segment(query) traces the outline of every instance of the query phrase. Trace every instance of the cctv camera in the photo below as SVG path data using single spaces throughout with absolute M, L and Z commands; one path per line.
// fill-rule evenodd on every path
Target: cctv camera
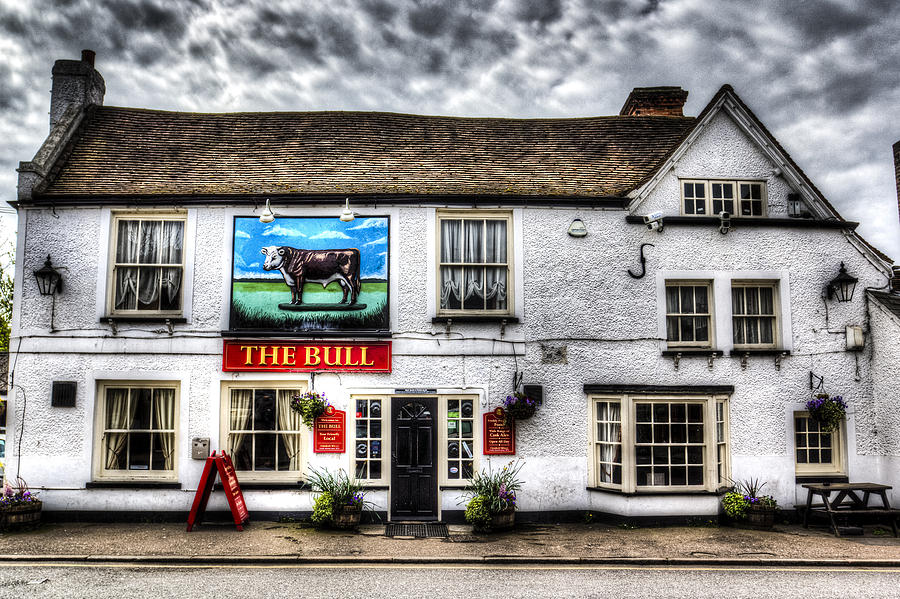
M 663 212 L 657 211 L 643 216 L 643 220 L 648 229 L 652 231 L 662 231 L 663 227 Z
M 729 232 L 731 225 L 731 216 L 729 212 L 725 211 L 721 211 L 718 216 L 720 220 L 719 232 L 722 234 L 726 234 Z

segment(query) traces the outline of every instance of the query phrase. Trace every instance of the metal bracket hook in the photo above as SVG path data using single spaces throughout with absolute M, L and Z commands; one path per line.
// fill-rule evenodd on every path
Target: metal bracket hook
M 640 247 L 640 256 L 641 270 L 640 274 L 635 274 L 629 269 L 627 272 L 632 278 L 639 279 L 644 277 L 646 273 L 645 262 L 646 264 L 646 259 L 644 255 L 644 247 L 647 246 L 655 247 L 655 245 L 651 243 L 643 243 Z

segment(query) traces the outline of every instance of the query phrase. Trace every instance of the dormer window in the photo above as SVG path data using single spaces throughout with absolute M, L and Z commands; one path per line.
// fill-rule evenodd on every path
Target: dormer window
M 765 182 L 755 181 L 699 180 L 681 180 L 682 202 L 682 213 L 686 215 L 707 216 L 716 216 L 721 212 L 727 212 L 734 217 L 753 217 L 766 215 L 766 199 Z

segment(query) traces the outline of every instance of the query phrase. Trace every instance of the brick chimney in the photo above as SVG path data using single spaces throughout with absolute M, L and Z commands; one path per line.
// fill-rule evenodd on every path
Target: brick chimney
M 52 70 L 52 84 L 50 114 L 50 125 L 51 129 L 60 121 L 67 108 L 72 105 L 76 105 L 82 108 L 92 104 L 98 104 L 102 105 L 105 92 L 105 83 L 99 72 L 95 70 L 94 65 L 95 53 L 90 50 L 83 50 L 81 60 L 56 60 Z
M 620 116 L 669 116 L 682 117 L 684 105 L 688 96 L 688 92 L 679 87 L 669 86 L 662 87 L 634 88 L 620 111 Z
M 890 291 L 896 294 L 900 294 L 900 266 L 894 265 L 892 268 L 892 276 L 890 280 Z

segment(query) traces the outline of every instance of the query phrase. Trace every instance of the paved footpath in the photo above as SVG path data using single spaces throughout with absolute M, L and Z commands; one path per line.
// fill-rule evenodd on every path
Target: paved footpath
M 45 524 L 34 531 L 0 534 L 0 561 L 62 561 L 176 563 L 372 563 L 525 564 L 529 563 L 638 564 L 772 564 L 806 566 L 867 566 L 900 567 L 900 540 L 879 528 L 866 528 L 865 535 L 837 538 L 820 528 L 806 530 L 799 526 L 781 525 L 771 532 L 765 532 L 713 526 L 627 528 L 603 524 L 520 524 L 511 532 L 476 536 L 468 526 L 450 526 L 449 538 L 385 538 L 383 525 L 364 525 L 357 531 L 318 531 L 302 523 L 250 522 L 241 533 L 231 524 L 202 524 L 188 534 L 182 524 L 66 523 Z

